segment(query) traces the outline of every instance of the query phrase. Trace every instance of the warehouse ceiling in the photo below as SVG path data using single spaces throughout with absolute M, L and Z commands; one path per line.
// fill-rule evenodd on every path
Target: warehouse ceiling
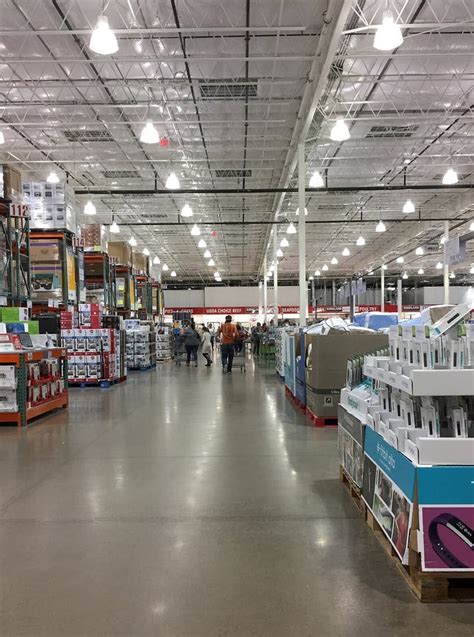
M 472 197 L 473 81 L 474 4 L 466 0 L 396 0 L 390 4 L 405 37 L 402 45 L 389 53 L 373 48 L 374 33 L 387 3 L 376 0 L 198 0 L 3 0 L 0 27 L 0 125 L 7 143 L 0 147 L 0 159 L 21 169 L 24 179 L 44 180 L 52 169 L 74 186 L 81 223 L 118 221 L 124 241 L 134 235 L 141 250 L 145 247 L 178 272 L 178 280 L 210 283 L 217 268 L 224 281 L 253 282 L 264 274 L 263 259 L 268 247 L 272 261 L 272 228 L 290 241 L 279 264 L 279 278 L 286 281 L 298 279 L 297 235 L 286 235 L 289 220 L 297 223 L 297 143 L 303 119 L 310 117 L 305 146 L 307 184 L 313 171 L 320 171 L 328 189 L 307 193 L 307 276 L 327 263 L 329 276 L 361 275 L 388 262 L 390 272 L 436 274 L 435 265 L 443 256 L 439 241 L 446 218 L 454 234 L 465 234 L 474 218 Z M 120 51 L 110 56 L 92 52 L 88 42 L 104 4 L 109 23 L 116 33 Z M 328 136 L 338 116 L 344 116 L 351 138 L 339 144 Z M 141 131 L 147 119 L 153 120 L 162 142 L 152 145 L 140 142 Z M 443 174 L 450 166 L 459 173 L 457 186 L 441 188 Z M 181 191 L 166 192 L 165 183 L 171 171 L 179 176 Z M 197 241 L 203 237 L 217 266 L 209 268 Z M 97 217 L 84 218 L 81 211 L 89 198 L 97 207 Z M 193 217 L 182 219 L 179 213 L 186 202 L 194 209 Z M 415 204 L 415 212 L 406 216 L 401 209 L 408 198 Z M 470 260 L 453 269 L 461 276 L 470 269 Z M 199 223 L 202 237 L 190 236 L 192 223 Z M 386 223 L 386 233 L 374 232 L 380 218 Z M 367 244 L 358 248 L 354 242 L 362 234 Z M 416 257 L 414 249 L 425 245 L 425 255 Z M 404 254 L 402 266 L 394 260 Z M 341 256 L 346 246 L 351 255 Z

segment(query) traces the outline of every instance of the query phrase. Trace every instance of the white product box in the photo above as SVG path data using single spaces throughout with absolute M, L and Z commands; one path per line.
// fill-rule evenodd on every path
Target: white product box
M 16 372 L 16 366 L 12 365 L 2 364 L 0 367 L 0 388 L 8 388 L 12 389 L 16 388 L 17 383 Z
M 18 410 L 17 403 L 17 398 L 16 389 L 12 389 L 2 388 L 0 391 L 0 412 L 13 412 Z
M 441 438 L 419 437 L 416 442 L 418 449 L 418 458 L 419 464 L 428 465 L 474 465 L 474 438 Z

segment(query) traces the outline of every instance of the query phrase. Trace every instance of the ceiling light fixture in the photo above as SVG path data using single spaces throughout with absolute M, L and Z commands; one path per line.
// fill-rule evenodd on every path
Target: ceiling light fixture
M 401 256 L 396 259 L 396 263 L 404 263 L 404 258 L 405 257 Z
M 314 276 L 309 276 L 309 280 L 312 281 L 314 280 Z
M 374 272 L 372 271 L 368 271 L 368 273 L 366 273 L 370 276 L 373 276 Z
M 296 216 L 299 216 L 299 208 L 297 208 L 296 211 Z M 305 216 L 307 216 L 308 215 L 308 211 L 306 207 L 305 208 Z
M 146 247 L 145 247 L 142 252 L 144 256 L 150 256 L 150 252 L 148 248 Z
M 112 223 L 109 229 L 109 230 L 112 234 L 116 234 L 120 233 L 120 228 L 118 224 L 116 222 L 113 215 L 112 219 Z
M 295 226 L 294 226 L 293 222 L 291 222 L 288 227 L 286 232 L 288 233 L 286 234 L 296 234 L 297 231 Z
M 156 144 L 160 142 L 160 137 L 158 131 L 151 120 L 148 120 L 142 130 L 140 136 L 140 142 L 148 144 Z
M 182 209 L 181 210 L 181 216 L 184 217 L 189 217 L 193 216 L 193 211 L 191 207 L 188 203 L 185 203 Z
M 424 274 L 424 270 L 423 268 L 419 268 L 417 273 L 420 275 L 423 275 Z
M 457 173 L 453 168 L 449 168 L 443 176 L 442 181 L 443 185 L 453 185 L 457 183 L 458 181 L 458 177 Z
M 47 177 L 46 182 L 52 184 L 56 184 L 60 182 L 60 180 L 56 172 L 52 171 L 51 171 Z
M 289 247 L 289 243 L 286 237 L 285 237 L 281 240 L 280 245 L 280 247 L 283 248 Z
M 5 138 L 3 132 L 4 131 L 0 131 L 0 145 L 3 145 L 5 142 Z
M 316 269 L 314 274 L 316 275 L 314 276 L 321 276 L 321 271 L 318 269 Z
M 203 257 L 208 259 L 212 256 L 210 251 L 208 250 L 206 250 L 203 255 Z
M 108 18 L 104 15 L 99 15 L 96 27 L 95 28 L 91 35 L 89 47 L 92 51 L 100 55 L 110 55 L 116 53 L 119 48 L 115 33 L 109 28 Z
M 166 272 L 167 271 L 169 270 L 169 267 L 165 262 L 162 267 L 162 271 Z
M 417 256 L 421 256 L 424 255 L 424 251 L 423 247 L 420 246 L 416 248 L 415 253 Z
M 376 50 L 389 51 L 399 47 L 403 42 L 403 37 L 400 26 L 395 22 L 391 11 L 386 11 L 383 15 L 382 24 L 378 26 L 374 37 L 373 46 Z
M 217 270 L 215 273 L 214 271 L 214 277 L 216 278 L 220 278 L 221 275 L 220 274 Z
M 333 265 L 337 265 L 338 263 L 338 259 L 335 257 L 334 256 L 331 260 L 331 264 Z
M 83 210 L 84 214 L 85 215 L 89 216 L 96 215 L 96 208 L 94 204 L 89 199 L 85 205 Z
M 180 183 L 178 178 L 174 172 L 171 172 L 168 177 L 165 184 L 166 189 L 175 190 L 180 189 Z
M 312 188 L 320 188 L 324 186 L 324 181 L 321 175 L 318 171 L 315 171 L 311 177 L 309 181 L 309 187 Z
M 206 242 L 202 239 L 200 239 L 200 241 L 198 243 L 198 248 L 206 248 L 207 246 Z
M 328 271 L 328 269 L 329 269 L 327 264 L 324 264 L 322 267 L 322 271 Z
M 441 269 L 443 268 L 443 264 L 439 261 L 438 261 L 435 267 L 437 268 L 435 269 Z
M 451 272 L 449 276 L 450 279 L 454 279 L 456 276 L 454 272 Z
M 376 230 L 377 233 L 382 233 L 386 231 L 386 227 L 382 220 L 380 220 L 377 225 L 375 230 Z
M 137 246 L 137 242 L 134 236 L 132 235 L 129 240 L 128 242 L 130 246 L 135 247 Z
M 160 260 L 158 256 L 155 256 L 153 260 L 153 264 L 155 265 L 159 265 L 160 264 Z
M 415 207 L 412 201 L 413 200 L 408 199 L 405 203 L 403 207 L 402 212 L 406 214 L 413 213 L 415 212 Z
M 196 224 L 194 224 L 191 230 L 191 235 L 194 236 L 199 236 L 201 233 L 199 226 Z
M 215 265 L 215 263 L 213 259 L 212 258 L 208 261 L 207 265 L 210 267 L 214 267 Z
M 382 268 L 385 272 L 388 268 L 388 265 L 384 264 L 383 263 Z
M 474 221 L 470 223 L 469 230 L 472 232 L 474 232 Z
M 474 265 L 472 265 L 469 271 L 470 274 L 474 274 Z
M 357 240 L 356 243 L 357 246 L 364 246 L 366 243 L 365 238 L 361 235 L 360 235 Z
M 446 241 L 446 237 L 444 234 L 440 239 L 440 245 L 444 245 Z
M 350 250 L 346 247 L 345 247 L 342 252 L 342 256 L 350 256 Z
M 341 142 L 346 140 L 350 138 L 350 132 L 346 123 L 345 122 L 343 117 L 338 117 L 335 123 L 330 132 L 330 139 L 334 141 Z
M 177 275 L 177 274 L 173 269 L 170 274 L 171 277 L 176 277 Z
M 408 279 L 408 275 L 407 272 L 404 272 L 402 276 L 402 279 L 406 279 L 404 280 Z
M 276 256 L 279 258 L 283 257 L 284 255 L 284 254 L 280 247 L 276 252 Z

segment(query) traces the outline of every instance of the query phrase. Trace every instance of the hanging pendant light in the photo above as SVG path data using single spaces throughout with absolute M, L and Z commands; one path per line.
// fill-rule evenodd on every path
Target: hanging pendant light
M 280 247 L 278 250 L 277 248 L 276 255 L 278 258 L 282 258 L 284 255 L 284 254 Z
M 311 177 L 309 181 L 309 187 L 312 188 L 320 188 L 324 186 L 324 181 L 321 175 L 318 171 L 315 171 Z
M 0 130 L 0 145 L 3 145 L 5 143 L 5 139 L 3 131 Z
M 296 211 L 296 216 L 299 216 L 299 208 L 297 208 Z M 305 208 L 305 216 L 307 216 L 308 215 L 308 211 L 306 207 Z
M 159 265 L 160 264 L 160 260 L 158 256 L 155 256 L 153 260 L 153 264 L 155 265 Z
M 191 235 L 194 236 L 199 236 L 201 233 L 199 226 L 196 224 L 194 224 L 191 230 Z
M 60 180 L 56 172 L 55 171 L 51 171 L 47 177 L 46 182 L 52 184 L 56 184 L 60 182 Z
M 444 245 L 446 242 L 446 237 L 444 234 L 440 239 L 440 245 Z
M 169 271 L 169 267 L 165 262 L 162 267 L 162 271 L 166 272 Z
M 409 198 L 405 203 L 402 210 L 404 214 L 414 213 L 415 211 L 415 207 L 413 203 Z
M 145 125 L 141 132 L 140 137 L 140 142 L 148 144 L 155 144 L 159 143 L 160 139 L 159 134 L 152 121 L 148 120 Z
M 343 117 L 338 117 L 335 123 L 330 132 L 330 139 L 334 141 L 341 142 L 346 140 L 350 138 L 350 132 L 346 123 L 345 122 Z
M 382 268 L 385 272 L 388 268 L 389 267 L 385 264 L 384 265 L 383 263 Z
M 365 246 L 366 242 L 364 237 L 361 235 L 360 235 L 357 240 L 356 243 L 357 246 Z
M 420 246 L 416 248 L 415 253 L 417 256 L 421 256 L 424 255 L 424 251 L 423 247 Z
M 400 26 L 395 22 L 391 11 L 386 11 L 383 16 L 382 25 L 378 26 L 374 37 L 373 46 L 376 50 L 389 51 L 399 47 L 403 42 L 403 37 Z
M 321 276 L 321 271 L 318 269 L 316 269 L 314 275 L 317 276 Z
M 212 256 L 210 251 L 208 250 L 206 250 L 203 255 L 203 257 L 208 259 Z
M 112 223 L 109 229 L 109 230 L 112 234 L 116 234 L 120 233 L 120 228 L 118 224 L 116 222 L 114 218 L 114 216 L 112 216 Z
M 331 264 L 333 265 L 337 265 L 338 263 L 338 259 L 335 257 L 334 256 L 331 260 Z
M 206 248 L 207 246 L 206 242 L 202 239 L 200 239 L 200 241 L 198 243 L 198 248 Z
M 453 168 L 449 168 L 443 176 L 442 181 L 443 185 L 453 185 L 457 183 L 458 181 L 458 177 L 457 173 Z
M 382 220 L 380 220 L 377 225 L 375 230 L 376 230 L 377 233 L 381 233 L 386 231 L 386 227 Z
M 296 234 L 297 231 L 295 226 L 294 226 L 293 222 L 291 222 L 288 227 L 286 232 L 288 233 L 286 234 Z
M 181 210 L 181 216 L 184 217 L 189 217 L 193 216 L 193 211 L 191 207 L 188 203 L 185 203 L 182 209 Z
M 212 258 L 208 261 L 207 265 L 210 267 L 214 267 L 215 265 L 215 263 L 213 259 Z
M 472 232 L 474 232 L 474 221 L 470 223 L 469 230 Z
M 289 243 L 286 237 L 283 237 L 283 238 L 280 243 L 280 247 L 283 248 L 289 247 Z
M 214 276 L 216 279 L 220 278 L 221 275 L 220 274 L 217 270 L 215 273 L 214 271 Z
M 451 272 L 451 274 L 449 276 L 450 279 L 454 279 L 456 276 L 454 272 Z
M 443 269 L 443 264 L 439 261 L 438 261 L 435 267 L 439 270 L 439 269 Z
M 469 271 L 470 274 L 474 274 L 474 265 L 472 265 Z
M 83 210 L 84 214 L 85 215 L 89 216 L 96 215 L 96 208 L 94 204 L 89 199 L 85 205 Z
M 408 275 L 407 272 L 404 272 L 402 276 L 402 279 L 406 279 L 404 280 L 408 279 Z
M 342 252 L 342 256 L 350 256 L 350 250 L 346 247 L 345 247 Z
M 130 246 L 135 247 L 137 246 L 137 242 L 134 236 L 132 235 L 129 240 L 128 242 Z
M 104 15 L 100 15 L 98 18 L 97 24 L 91 35 L 89 47 L 92 51 L 100 55 L 110 55 L 116 53 L 119 49 L 118 43 L 114 32 L 109 28 L 108 18 Z
M 148 248 L 146 247 L 145 247 L 142 252 L 144 256 L 150 256 L 150 252 Z
M 396 259 L 396 263 L 404 263 L 404 258 L 405 257 L 401 256 Z
M 171 172 L 166 181 L 165 185 L 166 189 L 175 190 L 180 189 L 180 183 L 178 178 L 174 172 Z
M 328 271 L 328 269 L 329 269 L 327 264 L 324 264 L 322 267 L 322 271 Z
M 419 275 L 423 275 L 424 273 L 424 272 L 423 268 L 419 268 L 417 272 Z
M 170 274 L 171 277 L 176 277 L 177 275 L 177 274 L 173 269 Z

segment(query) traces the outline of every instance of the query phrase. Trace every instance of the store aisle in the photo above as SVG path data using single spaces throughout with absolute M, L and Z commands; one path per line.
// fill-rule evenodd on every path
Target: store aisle
M 108 390 L 73 390 L 69 414 L 60 413 L 23 434 L 0 431 L 0 567 L 1 579 L 0 634 L 7 636 L 193 636 L 234 635 L 285 636 L 406 635 L 408 629 L 430 637 L 449 634 L 454 628 L 458 637 L 472 635 L 472 605 L 421 605 L 413 598 L 360 518 L 339 482 L 335 430 L 317 430 L 304 425 L 304 419 L 286 400 L 272 368 L 223 376 L 218 367 L 211 369 L 166 366 L 153 373 L 133 374 L 125 385 Z

